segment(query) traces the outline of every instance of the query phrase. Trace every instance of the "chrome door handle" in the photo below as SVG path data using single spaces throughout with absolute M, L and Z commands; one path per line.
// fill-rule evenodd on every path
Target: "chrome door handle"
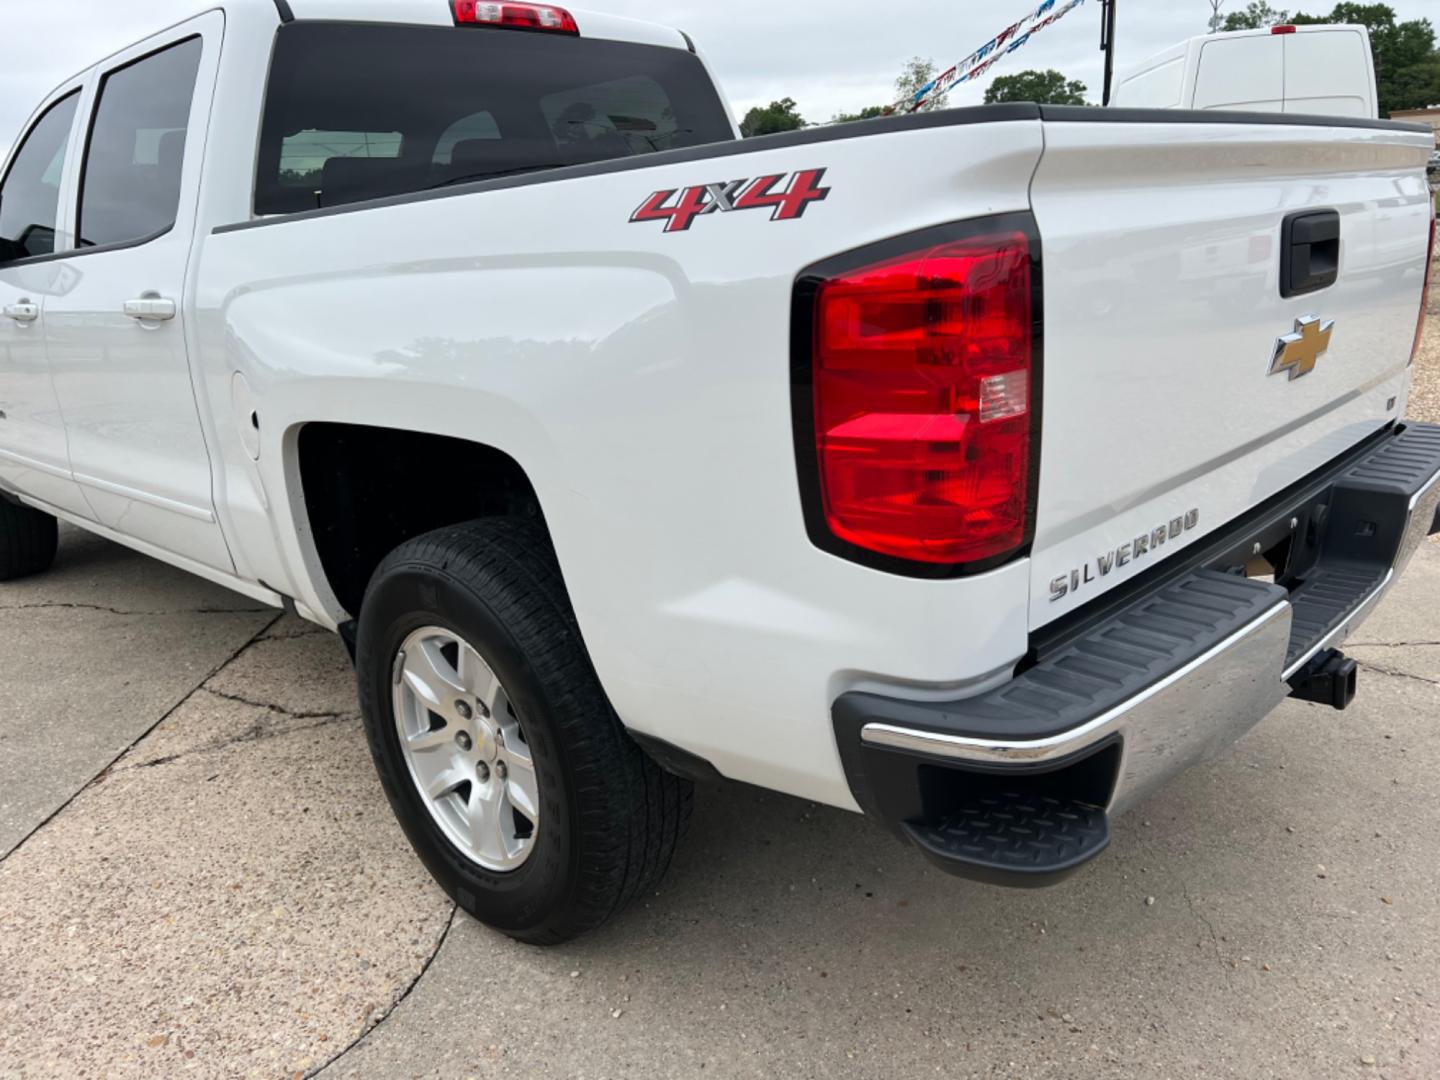
M 30 323 L 38 320 L 40 313 L 39 305 L 26 301 L 6 305 L 3 310 L 5 316 L 19 323 Z
M 175 301 L 153 296 L 148 296 L 127 301 L 123 305 L 124 315 L 142 321 L 167 321 L 175 318 L 177 310 Z

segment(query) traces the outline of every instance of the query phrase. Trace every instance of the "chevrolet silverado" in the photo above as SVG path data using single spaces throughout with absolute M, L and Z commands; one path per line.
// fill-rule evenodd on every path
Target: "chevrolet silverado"
M 1288 696 L 1342 709 L 1356 693 L 1356 666 L 1339 650 L 1436 524 L 1440 429 L 1403 420 L 1434 230 L 1425 176 L 1429 130 L 1363 118 L 1003 105 L 889 117 L 743 141 L 699 51 L 683 32 L 548 4 L 449 0 L 198 0 L 191 16 L 64 81 L 35 110 L 0 177 L 0 580 L 45 570 L 65 520 L 338 632 L 353 655 L 368 739 L 388 799 L 421 860 L 463 908 L 517 939 L 553 943 L 596 926 L 660 877 L 686 828 L 694 779 L 721 776 L 869 815 L 950 873 L 1017 886 L 1057 881 L 1106 848 L 1112 818 L 1187 766 L 1223 750 Z

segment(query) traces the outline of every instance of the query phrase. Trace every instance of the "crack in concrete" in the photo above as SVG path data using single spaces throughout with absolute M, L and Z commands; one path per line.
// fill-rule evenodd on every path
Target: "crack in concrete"
M 207 615 L 212 614 L 257 614 L 270 612 L 276 609 L 269 608 L 216 609 L 212 608 L 180 609 L 154 611 L 122 609 L 104 605 L 79 602 L 39 602 L 11 605 L 0 605 L 0 612 L 35 610 L 81 610 L 101 612 L 121 616 L 163 616 L 187 614 Z
M 210 686 L 203 685 L 197 689 L 225 700 L 256 708 L 261 708 L 286 717 L 299 720 L 316 719 L 356 719 L 360 714 L 356 711 L 340 711 L 334 710 L 314 711 L 294 710 L 280 704 L 255 700 L 236 693 L 219 690 Z
M 281 728 L 269 726 L 258 720 L 242 731 L 226 738 L 175 754 L 166 755 L 149 761 L 138 762 L 133 765 L 116 765 L 113 772 L 126 772 L 138 769 L 160 767 L 189 759 L 199 755 L 210 755 L 237 746 L 320 729 L 341 722 L 354 719 L 352 715 L 336 714 L 322 717 L 311 723 Z
M 1400 642 L 1350 642 L 1345 646 L 1349 648 L 1375 648 L 1440 647 L 1440 641 L 1402 641 Z
M 122 759 L 133 752 L 137 746 L 186 703 L 209 681 L 246 651 L 284 616 L 284 612 L 276 612 L 273 618 L 257 630 L 231 653 L 215 665 L 188 691 L 89 780 L 78 788 L 66 799 L 8 850 L 0 854 L 0 865 L 23 848 L 31 839 L 71 805 L 80 795 L 105 779 Z
M 176 754 L 172 754 L 149 761 L 139 763 L 133 768 L 153 768 L 171 763 L 180 759 L 182 755 Z
M 334 636 L 335 632 L 318 625 L 310 625 L 299 629 L 270 634 L 260 640 L 267 641 L 277 641 L 292 640 L 315 636 Z
M 1180 878 L 1181 893 L 1192 915 L 1200 921 L 1206 928 L 1209 934 L 1217 961 L 1226 975 L 1227 982 L 1233 981 L 1232 968 L 1225 960 L 1216 929 L 1210 919 L 1197 906 L 1188 888 L 1188 884 Z
M 166 765 L 201 754 L 211 754 L 236 746 L 291 734 L 316 730 L 340 722 L 357 720 L 359 713 L 353 712 L 293 710 L 275 703 L 259 701 L 240 695 L 201 685 L 190 696 L 202 692 L 217 698 L 254 708 L 263 709 L 272 714 L 291 720 L 317 722 L 281 727 L 276 727 L 258 719 L 242 731 L 219 740 L 174 754 L 129 765 L 115 764 L 115 772 Z
M 1366 662 L 1357 661 L 1358 666 L 1365 670 L 1391 677 L 1415 681 L 1434 686 L 1440 686 L 1440 680 L 1407 672 L 1384 667 Z
M 400 993 L 386 1010 L 358 1034 L 354 1040 L 340 1050 L 326 1062 L 306 1074 L 305 1080 L 311 1080 L 335 1066 L 362 1044 L 389 1019 L 411 994 L 423 979 L 443 948 L 454 926 L 459 911 L 458 907 L 452 905 L 450 915 L 433 951 L 426 959 L 413 981 Z

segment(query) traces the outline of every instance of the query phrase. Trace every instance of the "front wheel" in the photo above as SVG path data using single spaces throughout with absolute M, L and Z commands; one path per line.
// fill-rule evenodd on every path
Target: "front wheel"
M 408 838 L 433 876 L 460 906 L 483 922 L 522 941 L 555 944 L 598 925 L 661 877 L 687 825 L 692 802 L 691 785 L 659 768 L 625 732 L 603 693 L 584 647 L 544 530 L 529 522 L 497 517 L 437 531 L 402 545 L 379 566 L 366 593 L 358 629 L 357 668 L 368 739 L 386 794 Z
M 0 495 L 0 581 L 7 581 L 42 572 L 52 566 L 58 547 L 58 523 L 54 517 L 41 511 L 13 502 Z

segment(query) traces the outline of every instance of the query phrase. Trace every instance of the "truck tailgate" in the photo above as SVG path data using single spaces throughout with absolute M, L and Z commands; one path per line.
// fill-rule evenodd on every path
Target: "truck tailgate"
M 1152 123 L 1109 120 L 1097 109 L 1095 120 L 1045 122 L 1046 148 L 1033 183 L 1032 202 L 1043 244 L 1045 340 L 1040 484 L 1031 567 L 1030 625 L 1036 628 L 1093 599 L 1294 483 L 1402 414 L 1424 274 L 1430 210 L 1424 172 L 1429 136 L 1369 127 L 1284 125 L 1227 120 Z M 1338 274 L 1333 283 L 1302 295 L 1281 296 L 1287 217 L 1331 210 L 1339 225 Z M 1316 266 L 1323 271 L 1324 243 L 1317 240 Z

